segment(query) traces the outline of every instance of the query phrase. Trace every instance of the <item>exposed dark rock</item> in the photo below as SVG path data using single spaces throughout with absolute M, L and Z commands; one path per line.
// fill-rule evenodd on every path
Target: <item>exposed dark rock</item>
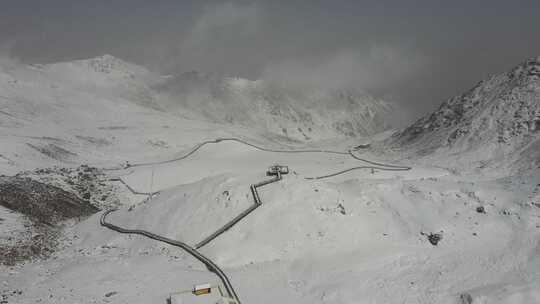
M 50 143 L 46 144 L 38 144 L 34 145 L 34 144 L 27 143 L 28 146 L 49 157 L 56 160 L 60 161 L 64 161 L 64 162 L 73 160 L 73 158 L 78 155 L 55 144 Z
M 88 216 L 98 211 L 98 208 L 70 193 L 60 188 L 35 181 L 29 178 L 11 177 L 5 177 L 0 180 L 0 205 L 26 215 L 31 219 L 38 222 L 53 225 L 60 221 L 71 218 Z
M 471 304 L 473 303 L 473 299 L 471 295 L 467 293 L 464 293 L 460 295 L 460 304 Z
M 436 233 L 431 233 L 427 234 L 423 232 L 421 232 L 421 234 L 427 236 L 428 241 L 434 246 L 437 246 L 438 244 L 442 239 L 442 234 Z
M 36 181 L 55 186 L 72 193 L 83 200 L 87 200 L 102 208 L 109 208 L 116 204 L 117 198 L 114 194 L 115 185 L 103 182 L 106 178 L 103 172 L 97 168 L 86 165 L 81 166 L 74 168 L 55 167 L 22 172 L 16 175 L 18 178 L 30 178 Z
M 105 294 L 105 297 L 110 297 L 117 294 L 119 292 L 113 291 L 111 292 L 109 292 Z
M 11 266 L 15 265 L 18 263 L 35 258 L 47 258 L 54 252 L 57 246 L 57 239 L 60 231 L 57 228 L 38 224 L 40 223 L 34 223 L 30 228 L 32 233 L 38 234 L 38 237 L 24 237 L 16 240 L 15 243 L 7 244 L 2 244 L 0 247 L 0 264 Z
M 343 215 L 346 215 L 346 212 L 344 207 L 341 203 L 339 204 L 338 204 L 337 208 L 339 212 Z
M 0 264 L 12 265 L 35 258 L 47 258 L 55 251 L 58 245 L 57 240 L 60 234 L 60 222 L 72 218 L 86 217 L 100 210 L 88 202 L 81 199 L 76 195 L 58 187 L 37 181 L 30 178 L 18 175 L 11 177 L 0 176 L 0 205 L 25 215 L 29 222 L 25 226 L 28 230 L 22 234 L 13 237 L 6 243 L 0 244 Z M 43 169 L 41 174 L 50 174 L 47 170 Z

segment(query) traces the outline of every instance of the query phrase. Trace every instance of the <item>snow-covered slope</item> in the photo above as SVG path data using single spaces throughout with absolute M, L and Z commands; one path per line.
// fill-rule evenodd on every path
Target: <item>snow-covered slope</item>
M 263 80 L 252 81 L 245 79 L 228 77 L 222 78 L 212 75 L 195 72 L 190 72 L 167 78 L 165 82 L 156 87 L 168 101 L 168 108 L 189 109 L 211 120 L 224 123 L 238 124 L 269 131 L 276 134 L 301 140 L 320 139 L 335 137 L 348 137 L 369 136 L 388 129 L 391 125 L 391 116 L 395 110 L 389 103 L 375 98 L 361 91 L 349 90 L 283 87 Z
M 41 69 L 48 77 L 74 89 L 81 90 L 105 97 L 114 97 L 123 98 L 147 107 L 157 107 L 154 95 L 149 86 L 159 79 L 158 75 L 150 72 L 145 68 L 122 60 L 110 55 L 104 55 L 99 57 L 87 59 L 43 65 L 34 65 Z
M 133 168 L 120 172 L 128 183 L 139 191 L 163 190 L 151 199 L 141 196 L 112 214 L 108 220 L 122 227 L 145 230 L 193 244 L 199 241 L 253 203 L 248 184 L 267 179 L 263 169 L 275 162 L 290 165 L 291 173 L 282 180 L 259 189 L 263 205 L 235 226 L 201 249 L 202 253 L 217 262 L 230 277 L 242 300 L 246 303 L 403 303 L 460 303 L 460 297 L 470 298 L 470 303 L 536 303 L 540 296 L 535 287 L 540 284 L 538 263 L 539 207 L 532 203 L 538 201 L 540 188 L 531 177 L 520 176 L 479 182 L 478 176 L 459 176 L 443 169 L 415 166 L 413 170 L 400 172 L 358 171 L 327 180 L 309 181 L 303 178 L 360 164 L 349 157 L 314 154 L 279 154 L 259 151 L 236 143 L 222 143 L 206 147 L 188 159 L 158 166 Z M 131 302 L 160 303 L 173 291 L 189 289 L 193 284 L 218 281 L 215 277 L 206 274 L 205 268 L 179 249 L 143 237 L 123 235 L 98 226 L 100 213 L 68 230 L 69 247 L 55 255 L 55 260 L 33 263 L 11 275 L 5 274 L 10 286 L 24 286 L 24 295 L 16 298 L 22 303 L 31 303 L 46 295 L 53 294 L 54 303 Z M 435 247 L 429 240 L 429 234 L 439 234 L 442 238 Z M 116 291 L 112 300 L 105 296 Z
M 188 137 L 178 138 L 178 132 L 188 132 L 195 141 L 205 136 L 215 137 L 226 134 L 223 127 L 218 127 L 210 123 L 190 120 L 160 110 L 149 84 L 159 77 L 143 69 L 110 56 L 103 56 L 93 59 L 45 65 L 33 65 L 13 64 L 0 66 L 0 169 L 5 173 L 15 173 L 21 170 L 57 165 L 70 166 L 82 163 L 116 163 L 148 156 L 172 153 L 194 144 Z
M 503 163 L 510 164 L 517 163 L 517 167 L 524 169 L 538 169 L 540 165 L 540 57 L 523 62 L 508 73 L 496 75 L 478 84 L 466 93 L 455 97 L 442 104 L 437 111 L 420 119 L 404 130 L 394 135 L 390 140 L 395 145 L 412 149 L 421 155 L 445 154 L 464 163 L 468 161 L 482 161 L 481 166 L 497 166 Z
M 277 90 L 265 83 L 228 78 L 201 81 L 189 75 L 183 80 L 155 78 L 152 74 L 106 56 L 100 59 L 33 67 L 21 66 L 2 68 L 0 75 L 1 114 L 0 127 L 0 171 L 10 173 L 37 167 L 76 166 L 85 161 L 98 167 L 114 165 L 120 170 L 103 170 L 95 182 L 120 192 L 114 205 L 121 208 L 109 216 L 109 221 L 126 228 L 136 228 L 195 244 L 253 203 L 249 185 L 270 178 L 264 175 L 267 167 L 276 163 L 290 166 L 290 173 L 280 181 L 260 188 L 261 207 L 200 250 L 226 271 L 243 303 L 443 303 L 540 303 L 540 265 L 538 240 L 540 233 L 540 172 L 495 178 L 487 172 L 464 174 L 437 166 L 459 151 L 468 157 L 499 137 L 476 127 L 478 116 L 490 119 L 485 108 L 507 120 L 504 112 L 483 96 L 506 96 L 503 92 L 520 96 L 537 96 L 536 68 L 528 64 L 473 94 L 465 95 L 424 123 L 418 122 L 418 136 L 409 128 L 392 139 L 413 151 L 432 146 L 431 159 L 421 163 L 415 158 L 401 164 L 413 166 L 411 171 L 354 170 L 328 179 L 312 180 L 305 179 L 368 164 L 342 154 L 264 152 L 233 141 L 207 145 L 183 160 L 147 166 L 134 166 L 122 169 L 117 165 L 125 161 L 157 161 L 180 157 L 203 140 L 235 135 L 267 147 L 292 147 L 278 127 L 292 128 L 295 122 L 309 138 L 310 119 L 301 119 L 308 112 L 313 122 L 320 120 L 324 124 L 312 127 L 314 139 L 347 134 L 324 119 L 336 121 L 365 113 L 355 134 L 369 134 L 378 128 L 379 122 L 366 119 L 384 112 L 377 102 L 360 105 L 365 100 L 351 93 Z M 60 246 L 51 258 L 10 267 L 0 265 L 1 297 L 10 303 L 163 303 L 170 293 L 191 288 L 194 284 L 219 281 L 204 266 L 180 249 L 139 236 L 120 234 L 100 226 L 98 213 L 81 222 L 68 222 Z M 510 147 L 534 156 L 537 150 L 525 140 L 536 135 L 536 118 L 522 120 L 534 123 L 524 135 L 512 135 Z M 27 235 L 24 220 L 1 209 L 0 227 L 10 233 Z M 204 97 L 183 99 L 187 103 L 173 114 L 173 96 L 187 96 L 199 85 Z M 344 141 L 316 143 L 326 149 L 345 151 L 358 140 Z M 108 179 L 119 177 L 138 192 L 161 191 L 153 197 L 131 193 L 118 182 Z M 470 126 L 470 132 L 457 136 L 450 146 L 447 141 L 456 126 Z M 134 86 L 153 96 L 138 99 L 129 94 Z M 371 151 L 370 159 L 385 162 L 397 162 Z M 226 121 L 221 111 L 233 116 L 231 124 L 213 124 L 208 121 Z M 184 118 L 178 114 L 204 116 L 206 120 Z M 306 139 L 301 131 L 287 133 L 295 138 Z M 54 182 L 55 174 L 41 177 L 43 182 Z M 534 102 L 526 98 L 524 108 L 528 111 Z M 91 194 L 92 202 L 106 192 Z M 433 121 L 433 129 L 423 126 Z M 0 233 L 0 241 L 10 237 Z M 80 175 L 78 169 L 67 174 Z M 514 126 L 505 120 L 501 125 Z M 332 100 L 336 103 L 317 105 Z

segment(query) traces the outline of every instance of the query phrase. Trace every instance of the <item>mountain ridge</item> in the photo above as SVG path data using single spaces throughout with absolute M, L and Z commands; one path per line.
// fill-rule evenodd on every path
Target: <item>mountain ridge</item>
M 168 107 L 182 106 L 200 113 L 205 117 L 218 122 L 235 123 L 249 126 L 260 125 L 274 133 L 302 140 L 318 139 L 336 136 L 350 137 L 359 136 L 370 136 L 388 129 L 393 126 L 385 118 L 396 111 L 396 106 L 361 91 L 352 89 L 344 90 L 328 89 L 283 87 L 261 80 L 252 80 L 236 77 L 224 77 L 192 71 L 169 77 L 155 88 L 169 98 Z
M 527 165 L 522 162 L 522 157 L 533 161 L 531 168 L 537 167 L 540 163 L 540 152 L 534 151 L 520 155 L 531 146 L 539 146 L 540 134 L 540 56 L 526 60 L 508 72 L 494 75 L 480 82 L 468 91 L 441 104 L 437 110 L 419 119 L 408 127 L 394 134 L 387 142 L 392 146 L 415 151 L 420 156 L 432 155 L 436 152 L 441 152 L 447 155 L 458 155 L 462 159 L 466 158 L 462 153 L 478 161 L 497 162 L 508 158 L 513 162 L 520 162 L 522 167 Z
M 250 80 L 238 77 L 221 76 L 216 74 L 207 74 L 195 71 L 171 75 L 161 75 L 136 64 L 131 63 L 110 55 L 104 55 L 93 58 L 46 64 L 18 65 L 6 73 L 27 83 L 32 82 L 34 87 L 48 82 L 57 92 L 50 92 L 50 88 L 44 88 L 44 95 L 53 94 L 68 90 L 80 92 L 104 99 L 119 99 L 154 109 L 177 114 L 182 117 L 230 125 L 237 125 L 300 141 L 313 141 L 338 137 L 346 138 L 371 136 L 393 127 L 386 117 L 396 112 L 396 106 L 356 89 L 343 90 L 316 88 L 297 88 L 291 86 L 277 85 L 265 80 Z

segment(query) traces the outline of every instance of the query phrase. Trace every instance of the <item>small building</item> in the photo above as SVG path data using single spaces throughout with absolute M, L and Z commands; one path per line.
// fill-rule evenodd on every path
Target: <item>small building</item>
M 267 171 L 267 176 L 272 176 L 288 174 L 289 172 L 289 170 L 288 166 L 284 166 L 276 164 L 277 165 L 270 166 Z
M 219 285 L 203 284 L 198 284 L 200 285 L 195 285 L 193 289 L 184 291 L 177 292 L 170 294 L 169 298 L 167 302 L 169 304 L 238 304 L 236 300 L 228 297 L 224 290 L 223 286 Z

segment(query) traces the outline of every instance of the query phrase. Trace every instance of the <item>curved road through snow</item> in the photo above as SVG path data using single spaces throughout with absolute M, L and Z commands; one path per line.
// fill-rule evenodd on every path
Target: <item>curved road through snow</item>
M 254 200 L 254 204 L 206 238 L 193 247 L 185 243 L 171 239 L 143 230 L 122 228 L 106 221 L 106 217 L 116 209 L 109 210 L 103 213 L 100 220 L 101 225 L 117 232 L 127 234 L 137 234 L 178 247 L 183 249 L 200 261 L 212 272 L 216 274 L 222 282 L 230 298 L 234 299 L 240 304 L 240 301 L 229 279 L 223 271 L 212 261 L 197 251 L 197 250 L 211 241 L 229 229 L 257 208 L 262 204 L 256 188 L 278 181 L 282 179 L 281 174 L 278 170 L 272 179 L 250 185 L 250 189 Z M 294 150 L 284 150 L 264 148 L 250 143 L 238 138 L 217 138 L 219 139 L 205 141 L 197 145 L 187 153 L 182 156 L 162 161 L 137 163 L 118 168 L 108 168 L 105 170 L 120 170 L 128 168 L 148 166 L 170 163 L 185 159 L 192 155 L 206 145 L 211 144 L 215 144 L 226 141 L 234 141 L 254 148 L 261 151 L 279 153 L 320 153 L 344 155 L 348 155 L 357 160 L 370 164 L 370 166 L 359 166 L 350 168 L 323 176 L 304 178 L 310 180 L 329 178 L 352 171 L 363 169 L 373 169 L 389 171 L 406 171 L 413 168 L 406 166 L 394 165 L 371 161 L 357 156 L 350 149 L 346 152 L 329 150 L 316 149 Z M 151 196 L 159 192 L 148 193 L 137 192 L 120 178 L 112 180 L 117 180 L 124 184 L 132 193 Z

